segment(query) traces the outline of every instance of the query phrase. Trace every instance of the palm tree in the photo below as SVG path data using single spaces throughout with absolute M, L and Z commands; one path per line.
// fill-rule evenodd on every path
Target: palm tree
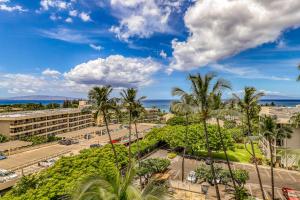
M 261 92 L 257 92 L 255 88 L 253 87 L 245 87 L 244 92 L 244 96 L 242 99 L 238 96 L 239 95 L 233 94 L 235 99 L 236 99 L 238 104 L 246 119 L 245 123 L 247 127 L 248 136 L 252 136 L 253 126 L 250 120 L 256 116 L 257 116 L 257 112 L 258 102 L 259 98 L 263 96 L 265 94 Z M 252 156 L 254 161 L 257 174 L 261 191 L 263 199 L 264 200 L 266 199 L 265 196 L 263 188 L 260 174 L 259 169 L 257 163 L 257 159 L 255 154 L 254 145 L 252 139 L 250 139 L 251 149 L 252 152 L 248 151 Z
M 125 90 L 123 90 L 122 89 L 121 94 L 123 102 L 124 107 L 126 108 L 129 114 L 129 150 L 128 148 L 129 156 L 129 165 L 131 162 L 132 155 L 131 150 L 131 142 L 132 126 L 131 128 L 132 122 L 132 115 L 137 105 L 136 104 L 146 98 L 146 97 L 143 96 L 137 99 L 137 89 L 133 88 L 129 88 Z
M 211 168 L 216 191 L 217 199 L 220 200 L 220 195 L 218 185 L 216 181 L 216 177 L 214 167 L 214 163 L 208 135 L 207 125 L 207 121 L 210 117 L 210 113 L 212 104 L 212 97 L 211 99 L 212 94 L 216 93 L 226 88 L 230 88 L 230 84 L 226 81 L 223 79 L 218 79 L 212 86 L 212 83 L 213 79 L 217 76 L 213 73 L 208 73 L 203 76 L 198 73 L 199 74 L 193 75 L 189 75 L 189 79 L 192 83 L 192 91 L 198 107 L 199 107 L 201 120 L 204 126 L 204 129 L 206 141 L 206 145 L 208 153 L 208 157 L 210 158 L 211 164 Z
M 271 165 L 270 163 L 271 169 L 271 177 L 272 195 L 272 200 L 274 200 L 274 180 L 273 163 L 274 165 L 273 158 L 273 151 L 274 141 L 276 138 L 277 131 L 278 131 L 276 122 L 274 117 L 268 116 L 264 116 L 266 117 L 261 118 L 260 127 L 263 135 L 268 141 L 269 148 L 270 154 L 270 159 Z
M 112 104 L 113 104 L 112 108 L 114 112 L 118 124 L 121 123 L 122 123 L 122 105 L 120 103 L 121 99 L 119 98 L 113 98 L 113 100 Z
M 229 159 L 227 154 L 227 150 L 225 144 L 224 145 L 223 135 L 221 131 L 220 120 L 221 117 L 225 114 L 229 112 L 226 110 L 224 105 L 221 100 L 222 94 L 221 92 L 216 93 L 218 94 L 213 94 L 213 105 L 212 107 L 215 112 L 215 115 L 214 115 L 217 121 L 218 131 L 220 139 L 222 145 L 226 160 L 227 164 L 230 174 L 233 184 L 235 191 L 237 191 L 237 189 L 233 173 L 231 167 Z
M 134 169 L 130 167 L 124 177 L 119 174 L 121 173 L 117 173 L 115 177 L 106 178 L 106 177 L 97 176 L 91 177 L 82 183 L 78 189 L 73 196 L 73 200 L 165 200 L 168 196 L 167 192 L 166 187 L 156 185 L 152 182 L 148 184 L 142 191 L 133 185 L 134 177 L 136 173 Z
M 184 166 L 185 156 L 187 145 L 188 126 L 189 124 L 189 115 L 193 112 L 194 108 L 194 101 L 193 96 L 188 94 L 181 89 L 179 88 L 173 88 L 172 91 L 172 95 L 175 96 L 180 96 L 180 100 L 176 100 L 171 103 L 171 111 L 180 115 L 181 115 L 185 116 L 186 124 L 186 128 L 184 142 L 184 148 L 182 160 L 182 183 L 184 180 Z
M 139 140 L 138 130 L 137 126 L 137 122 L 139 119 L 141 115 L 141 113 L 145 112 L 145 110 L 141 102 L 139 101 L 141 100 L 137 100 L 137 101 L 135 105 L 134 109 L 132 113 L 132 117 L 135 128 L 135 132 L 137 147 L 137 157 L 139 168 L 141 165 L 140 158 L 141 154 Z M 140 180 L 140 184 L 142 187 L 142 178 L 140 175 L 139 180 Z
M 89 97 L 89 99 L 92 104 L 94 109 L 96 110 L 95 115 L 96 118 L 103 116 L 103 117 L 105 124 L 107 133 L 109 137 L 110 142 L 115 159 L 115 162 L 117 169 L 120 169 L 119 166 L 117 154 L 113 143 L 109 128 L 107 116 L 108 114 L 108 110 L 112 108 L 112 99 L 109 97 L 112 91 L 113 90 L 111 86 L 104 86 L 100 87 L 95 87 L 90 90 L 88 95 Z

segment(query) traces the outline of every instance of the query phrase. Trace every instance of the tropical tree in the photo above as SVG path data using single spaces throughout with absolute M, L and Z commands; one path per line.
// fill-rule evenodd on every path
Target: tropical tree
M 188 128 L 189 122 L 189 115 L 193 112 L 194 108 L 194 101 L 193 96 L 183 91 L 182 89 L 178 88 L 173 88 L 172 91 L 172 95 L 175 96 L 180 96 L 180 100 L 178 100 L 172 101 L 170 109 L 173 112 L 177 114 L 182 115 L 185 117 L 185 124 L 186 128 L 185 132 L 184 141 L 185 146 L 184 147 L 182 161 L 182 183 L 184 180 L 184 170 L 185 172 L 184 165 L 185 157 L 187 145 L 187 138 L 188 132 L 189 126 Z
M 268 144 L 270 153 L 270 157 L 271 177 L 272 195 L 272 199 L 274 200 L 274 178 L 273 163 L 274 165 L 273 158 L 273 152 L 274 140 L 276 139 L 276 135 L 278 130 L 277 127 L 276 118 L 275 118 L 271 116 L 266 116 L 261 118 L 260 126 L 262 135 L 268 140 Z
M 95 117 L 97 118 L 102 116 L 104 120 L 106 128 L 107 134 L 108 134 L 113 153 L 114 153 L 115 161 L 115 162 L 117 169 L 120 169 L 119 166 L 117 154 L 114 146 L 110 132 L 109 127 L 107 116 L 108 114 L 108 110 L 112 108 L 112 104 L 113 102 L 111 98 L 109 97 L 112 91 L 113 90 L 111 86 L 104 86 L 100 87 L 95 87 L 90 90 L 88 95 L 89 97 L 89 99 L 92 104 L 92 106 L 95 110 Z
M 117 173 L 115 177 L 106 178 L 106 177 L 97 176 L 91 177 L 82 183 L 74 195 L 73 200 L 106 200 L 108 199 L 113 200 L 163 200 L 168 198 L 166 187 L 156 185 L 154 182 L 150 182 L 142 191 L 136 187 L 133 183 L 134 179 L 136 173 L 134 168 L 130 167 L 124 177 L 118 173 Z
M 131 149 L 131 145 L 132 125 L 133 113 L 137 108 L 137 104 L 147 97 L 143 96 L 139 98 L 137 98 L 137 93 L 138 93 L 137 89 L 133 88 L 129 88 L 125 90 L 122 90 L 120 94 L 121 94 L 124 107 L 127 109 L 129 116 L 129 151 L 128 149 L 129 155 L 129 164 L 131 163 L 132 155 Z
M 117 120 L 117 123 L 122 123 L 122 110 L 121 99 L 119 98 L 113 98 L 112 101 L 113 99 L 112 104 L 112 109 L 114 112 L 115 116 Z
M 257 110 L 258 106 L 258 102 L 259 98 L 263 96 L 265 94 L 261 92 L 257 92 L 255 88 L 253 87 L 245 87 L 244 90 L 244 95 L 242 99 L 238 96 L 239 95 L 233 94 L 243 114 L 246 119 L 247 134 L 250 139 L 251 149 L 252 152 L 249 151 L 253 158 L 258 178 L 263 200 L 265 200 L 265 194 L 263 188 L 260 174 L 257 162 L 257 159 L 255 154 L 253 140 L 249 137 L 253 136 L 253 126 L 252 121 L 251 119 L 256 117 L 258 114 Z
M 197 106 L 198 106 L 201 120 L 204 126 L 204 130 L 206 141 L 206 145 L 208 153 L 208 157 L 210 158 L 211 164 L 211 168 L 214 181 L 216 183 L 216 178 L 214 168 L 214 163 L 212 155 L 212 151 L 210 145 L 207 128 L 207 120 L 211 117 L 210 115 L 212 104 L 212 94 L 213 94 L 217 93 L 226 88 L 230 88 L 230 84 L 226 81 L 223 79 L 219 79 L 215 81 L 217 82 L 212 83 L 212 81 L 216 78 L 216 74 L 212 73 L 208 73 L 203 76 L 199 73 L 195 75 L 189 75 L 189 80 L 191 81 L 192 85 L 192 92 L 194 96 Z M 217 195 L 217 199 L 220 200 L 220 195 L 219 191 L 218 184 L 215 184 L 216 193 Z
M 219 134 L 220 139 L 225 156 L 231 179 L 235 190 L 236 190 L 236 185 L 233 172 L 232 171 L 229 159 L 227 154 L 227 150 L 225 144 L 224 145 L 223 135 L 221 129 L 220 122 L 220 118 L 222 118 L 225 113 L 228 113 L 226 109 L 225 111 L 225 107 L 221 99 L 222 95 L 221 92 L 217 92 L 219 93 L 213 94 L 213 101 L 212 108 L 215 112 L 214 115 L 217 121 L 218 132 Z

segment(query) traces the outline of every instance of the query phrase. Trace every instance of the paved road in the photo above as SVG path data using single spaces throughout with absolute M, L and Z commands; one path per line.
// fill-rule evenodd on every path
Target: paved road
M 300 173 L 298 172 L 279 169 L 274 168 L 274 172 L 275 184 L 276 189 L 275 194 L 278 199 L 283 199 L 281 188 L 284 186 L 290 187 L 300 192 Z M 260 197 L 260 192 L 258 184 L 258 180 L 256 172 L 254 165 L 246 164 L 235 163 L 232 165 L 234 169 L 246 169 L 249 173 L 250 179 L 247 183 L 247 188 L 249 192 L 255 196 Z M 171 174 L 172 174 L 171 178 L 175 180 L 181 180 L 181 167 L 182 157 L 178 156 L 172 160 L 170 168 L 171 168 Z M 271 187 L 270 169 L 268 167 L 260 166 L 259 169 L 261 174 L 262 180 L 266 193 L 271 193 L 270 187 Z M 185 176 L 186 178 L 189 172 L 196 169 L 202 161 L 200 161 L 189 159 L 185 159 Z M 165 150 L 160 150 L 150 156 L 151 157 L 157 157 L 166 158 L 168 152 Z M 222 166 L 223 168 L 227 168 L 227 165 L 223 164 L 217 164 Z

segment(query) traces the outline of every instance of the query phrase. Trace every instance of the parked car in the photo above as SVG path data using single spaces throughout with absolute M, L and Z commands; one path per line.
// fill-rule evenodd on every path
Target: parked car
M 92 144 L 91 143 L 90 148 L 99 148 L 103 146 L 100 144 Z
M 0 169 L 0 183 L 4 183 L 4 182 L 16 179 L 18 177 L 16 173 L 14 172 L 3 169 Z
M 287 200 L 300 200 L 300 198 L 297 194 L 295 190 L 291 189 L 292 188 L 283 187 L 282 190 L 282 192 L 284 196 Z
M 93 136 L 89 134 L 85 134 L 84 137 L 84 139 L 91 139 L 92 137 Z
M 58 143 L 62 145 L 68 145 L 77 144 L 80 142 L 78 140 L 74 139 L 62 139 L 64 140 L 60 140 Z
M 50 167 L 54 165 L 56 161 L 57 160 L 51 159 L 47 160 L 45 160 L 38 163 L 39 166 L 44 167 Z
M 3 160 L 8 158 L 4 155 L 5 154 L 0 153 L 0 160 Z
M 196 173 L 195 171 L 190 171 L 187 177 L 187 181 L 194 183 L 196 183 L 197 180 Z

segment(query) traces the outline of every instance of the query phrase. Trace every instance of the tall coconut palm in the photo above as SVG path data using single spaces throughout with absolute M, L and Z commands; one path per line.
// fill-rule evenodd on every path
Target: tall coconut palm
M 271 177 L 272 195 L 272 200 L 274 200 L 275 196 L 274 195 L 274 174 L 273 167 L 274 163 L 273 158 L 273 151 L 274 141 L 276 140 L 277 130 L 278 132 L 276 120 L 274 117 L 268 116 L 266 116 L 261 118 L 260 127 L 262 135 L 268 140 L 269 149 L 270 153 L 270 157 Z
M 121 91 L 121 94 L 124 107 L 127 109 L 129 116 L 129 147 L 128 151 L 129 159 L 129 163 L 131 163 L 132 155 L 131 151 L 131 147 L 132 125 L 132 115 L 134 111 L 136 108 L 137 102 L 139 102 L 146 98 L 146 97 L 143 96 L 139 98 L 137 98 L 137 89 L 133 88 L 129 88 Z
M 132 113 L 132 117 L 135 129 L 135 133 L 137 146 L 137 158 L 139 167 L 141 166 L 141 162 L 140 159 L 141 153 L 139 141 L 140 138 L 139 137 L 137 125 L 138 120 L 139 120 L 142 113 L 146 111 L 145 110 L 139 99 L 136 103 L 134 109 Z M 142 185 L 142 177 L 140 175 L 139 179 L 141 187 Z
M 212 97 L 211 99 L 212 94 L 216 93 L 226 88 L 230 88 L 230 84 L 226 81 L 224 79 L 220 79 L 216 80 L 213 84 L 213 80 L 216 78 L 216 74 L 212 73 L 208 73 L 203 76 L 199 73 L 195 75 L 189 75 L 189 80 L 191 81 L 192 85 L 192 92 L 200 112 L 200 117 L 204 127 L 205 136 L 206 140 L 206 145 L 208 153 L 208 157 L 210 158 L 211 164 L 211 168 L 216 191 L 217 199 L 220 200 L 220 195 L 218 185 L 216 181 L 216 176 L 214 166 L 214 161 L 212 156 L 212 152 L 208 135 L 207 125 L 207 121 L 210 117 L 211 108 L 212 104 Z
M 112 108 L 112 100 L 110 97 L 110 95 L 112 91 L 113 90 L 111 86 L 103 86 L 101 87 L 95 87 L 90 90 L 88 95 L 89 97 L 89 99 L 92 104 L 94 109 L 96 110 L 95 115 L 96 118 L 101 117 L 103 117 L 106 128 L 107 133 L 109 137 L 109 139 L 112 149 L 115 158 L 115 162 L 117 169 L 120 169 L 119 166 L 117 154 L 113 143 L 109 128 L 108 120 L 107 116 L 108 114 L 108 110 Z
M 113 98 L 112 107 L 113 110 L 116 118 L 117 119 L 117 123 L 122 123 L 122 106 L 120 102 L 121 102 L 121 99 L 119 98 Z
M 97 176 L 91 177 L 83 182 L 73 196 L 73 200 L 164 200 L 168 198 L 168 194 L 165 186 L 156 186 L 153 182 L 149 183 L 142 191 L 133 184 L 135 175 L 135 171 L 132 167 L 127 169 L 127 173 L 123 176 L 117 173 L 115 177 L 111 177 L 109 178 Z
M 172 91 L 172 95 L 175 96 L 180 96 L 180 100 L 178 100 L 172 101 L 170 110 L 175 113 L 184 116 L 186 121 L 186 127 L 184 139 L 184 147 L 182 161 L 182 183 L 184 180 L 184 170 L 185 172 L 184 166 L 185 156 L 187 145 L 188 126 L 189 124 L 189 115 L 193 112 L 194 108 L 194 100 L 192 95 L 190 95 L 179 88 L 173 88 Z
M 225 156 L 227 164 L 230 174 L 234 188 L 237 192 L 237 189 L 233 173 L 231 167 L 229 159 L 227 154 L 227 150 L 225 144 L 224 145 L 223 135 L 221 129 L 220 122 L 220 118 L 222 118 L 225 114 L 229 113 L 229 111 L 225 109 L 225 107 L 221 99 L 223 93 L 219 92 L 217 94 L 213 94 L 213 104 L 212 108 L 215 112 L 214 113 L 215 119 L 216 117 L 217 123 L 218 131 L 224 154 L 225 154 Z
M 242 99 L 238 95 L 234 94 L 233 94 L 235 99 L 236 99 L 238 104 L 246 119 L 247 133 L 248 137 L 253 135 L 253 126 L 252 121 L 251 119 L 258 115 L 257 111 L 258 103 L 259 98 L 263 96 L 265 94 L 261 92 L 257 92 L 255 88 L 253 87 L 245 87 L 244 91 L 244 95 Z M 260 174 L 255 153 L 254 146 L 252 139 L 249 137 L 250 138 L 251 150 L 251 154 L 253 158 L 258 178 L 261 192 L 262 194 L 263 200 L 265 200 L 265 194 L 263 188 Z

